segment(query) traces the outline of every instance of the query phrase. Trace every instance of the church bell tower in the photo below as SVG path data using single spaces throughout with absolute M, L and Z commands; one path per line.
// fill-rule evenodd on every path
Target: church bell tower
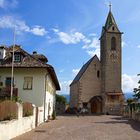
M 122 43 L 121 39 L 122 31 L 121 33 L 116 23 L 111 10 L 111 5 L 110 8 L 106 21 L 105 26 L 103 26 L 101 35 L 100 40 L 101 47 L 100 51 L 101 57 L 100 55 L 101 65 L 101 89 L 103 100 L 103 111 L 104 113 L 115 114 L 120 113 L 121 103 L 123 100 L 123 96 L 121 86 L 121 41 Z

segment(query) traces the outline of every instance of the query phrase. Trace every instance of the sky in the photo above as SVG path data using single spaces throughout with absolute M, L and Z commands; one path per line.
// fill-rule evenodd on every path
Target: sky
M 69 85 L 72 81 L 82 66 L 92 57 L 96 54 L 100 57 L 100 44 L 99 39 L 101 34 L 102 26 L 104 26 L 109 10 L 109 0 L 41 0 L 37 1 L 33 0 L 0 0 L 0 44 L 8 46 L 13 44 L 13 40 L 14 28 L 16 29 L 16 44 L 21 45 L 23 49 L 30 53 L 36 51 L 41 54 L 43 54 L 48 58 L 49 62 L 54 68 L 61 86 L 61 90 L 58 94 L 69 94 Z M 112 0 L 112 12 L 120 31 L 124 33 L 122 36 L 122 88 L 124 93 L 131 92 L 133 91 L 133 88 L 137 87 L 137 83 L 139 78 L 137 75 L 140 71 L 140 27 L 139 29 L 140 21 L 140 0 Z

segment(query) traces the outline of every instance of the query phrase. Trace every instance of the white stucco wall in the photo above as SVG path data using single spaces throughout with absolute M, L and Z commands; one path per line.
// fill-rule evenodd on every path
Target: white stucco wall
M 18 88 L 18 94 L 22 101 L 25 102 L 29 102 L 33 104 L 37 107 L 38 107 L 38 125 L 44 122 L 44 102 L 45 92 L 46 94 L 45 113 L 45 120 L 48 120 L 48 116 L 50 116 L 51 117 L 53 112 L 55 99 L 54 98 L 55 92 L 56 94 L 56 89 L 54 84 L 51 78 L 46 69 L 42 68 L 15 68 L 14 70 L 14 74 L 15 88 Z M 5 83 L 6 77 L 11 77 L 11 68 L 1 68 L 0 71 L 1 81 L 2 81 L 4 85 L 2 86 L 5 86 Z M 32 90 L 24 90 L 23 87 L 24 81 L 24 77 L 33 77 L 33 83 Z M 49 106 L 50 103 L 50 108 Z
M 44 101 L 43 98 L 44 100 L 45 88 L 45 76 L 47 72 L 45 69 L 25 68 L 15 68 L 14 70 L 14 74 L 15 88 L 18 88 L 18 94 L 20 98 L 21 98 L 23 102 L 25 101 L 30 102 L 34 104 L 39 107 L 41 107 L 42 106 Z M 23 87 L 24 81 L 24 77 L 33 77 L 33 83 L 32 90 L 24 90 Z M 1 79 L 5 85 L 5 81 L 6 77 L 11 77 L 11 69 L 9 68 L 5 69 L 5 68 L 1 69 L 0 68 L 0 73 Z
M 53 105 L 54 101 L 54 95 L 49 93 L 50 92 L 46 92 L 46 101 L 48 104 L 47 105 L 47 109 L 48 115 L 50 115 L 51 116 L 53 112 L 54 103 Z M 50 106 L 50 107 L 49 108 L 49 106 Z

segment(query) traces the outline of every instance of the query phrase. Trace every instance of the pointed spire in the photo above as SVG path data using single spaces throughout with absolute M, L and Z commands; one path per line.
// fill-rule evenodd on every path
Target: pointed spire
M 109 4 L 109 11 L 111 12 L 112 5 L 110 1 Z
M 109 11 L 106 22 L 104 27 L 105 27 L 106 31 L 107 30 L 111 27 L 109 26 L 115 25 L 117 28 L 117 25 L 113 16 L 111 9 L 112 5 L 110 1 L 109 7 Z
M 109 5 L 109 11 L 105 24 L 102 29 L 101 36 L 101 38 L 104 33 L 105 32 L 109 30 L 112 25 L 117 29 L 114 31 L 120 32 L 118 27 L 113 16 L 112 11 L 112 5 L 110 1 L 108 7 Z

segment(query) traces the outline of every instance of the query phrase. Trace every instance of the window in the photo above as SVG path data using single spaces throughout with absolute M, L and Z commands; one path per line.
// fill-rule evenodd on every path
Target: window
M 112 29 L 114 32 L 115 29 L 113 25 Z
M 32 90 L 33 78 L 34 77 L 24 77 L 24 82 L 23 89 L 26 90 Z
M 19 54 L 15 54 L 14 59 L 15 62 L 20 62 L 20 55 Z
M 113 37 L 111 39 L 111 50 L 116 50 L 116 39 L 117 38 Z
M 96 64 L 94 64 L 94 68 L 96 71 Z
M 6 77 L 5 84 L 5 86 L 11 86 L 11 77 Z M 14 84 L 14 78 L 13 80 L 13 86 Z
M 98 69 L 97 74 L 98 79 L 100 76 L 100 71 Z

